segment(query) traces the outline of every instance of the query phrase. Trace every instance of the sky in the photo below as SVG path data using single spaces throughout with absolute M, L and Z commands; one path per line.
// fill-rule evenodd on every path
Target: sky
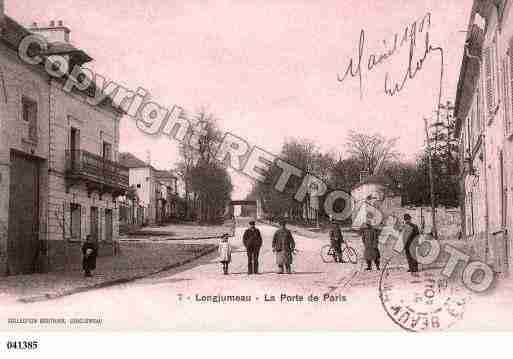
M 307 138 L 316 142 L 322 150 L 345 156 L 345 139 L 349 130 L 399 137 L 398 148 L 406 160 L 413 160 L 424 144 L 424 117 L 433 117 L 438 101 L 441 62 L 438 50 L 428 53 L 421 69 L 394 97 L 384 93 L 386 73 L 397 83 L 408 68 L 409 44 L 405 44 L 385 61 L 368 72 L 367 59 L 373 53 L 378 54 L 391 47 L 396 32 L 400 37 L 405 28 L 430 13 L 429 39 L 432 46 L 443 48 L 444 56 L 442 96 L 443 102 L 454 99 L 472 0 L 316 0 L 264 0 L 174 1 L 140 0 L 107 1 L 103 0 L 54 0 L 48 3 L 37 0 L 5 0 L 7 15 L 27 26 L 35 21 L 41 26 L 61 19 L 71 30 L 71 43 L 85 50 L 95 60 L 89 67 L 106 77 L 133 90 L 142 87 L 151 93 L 152 100 L 171 109 L 175 104 L 190 112 L 204 109 L 218 119 L 220 127 L 276 155 L 287 138 Z M 163 169 L 173 168 L 178 160 L 177 143 L 168 138 L 147 136 L 141 133 L 130 118 L 124 118 L 121 125 L 120 151 L 130 151 L 146 161 L 150 150 L 152 165 Z M 358 59 L 359 40 L 362 29 L 364 33 L 361 94 L 358 77 L 349 76 L 342 83 L 337 79 L 345 73 L 351 58 Z M 251 188 L 251 180 L 232 171 L 233 199 L 243 198 Z M 418 38 L 414 58 L 418 60 L 424 53 L 425 30 Z

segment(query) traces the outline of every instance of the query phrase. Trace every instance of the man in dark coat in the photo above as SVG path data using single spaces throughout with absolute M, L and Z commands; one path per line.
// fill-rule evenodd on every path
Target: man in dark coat
M 286 224 L 285 220 L 280 220 L 280 227 L 275 233 L 273 237 L 272 246 L 273 252 L 277 253 L 276 254 L 276 258 L 277 264 L 280 270 L 278 273 L 283 275 L 285 267 L 287 274 L 291 274 L 292 255 L 295 249 L 295 242 L 290 231 L 286 228 Z
M 343 263 L 342 256 L 342 249 L 341 247 L 344 242 L 342 234 L 339 226 L 337 222 L 332 221 L 332 226 L 329 233 L 330 237 L 330 244 L 333 249 L 335 253 L 334 256 L 335 262 L 338 262 Z
M 91 271 L 96 269 L 97 247 L 93 241 L 91 235 L 87 235 L 86 240 L 82 247 L 82 252 L 83 256 L 82 265 L 86 277 L 91 277 Z
M 259 252 L 262 245 L 262 238 L 259 230 L 255 226 L 255 221 L 249 221 L 250 227 L 244 232 L 243 239 L 243 243 L 246 248 L 248 259 L 248 274 L 258 274 L 258 262 Z
M 403 230 L 403 237 L 405 254 L 407 259 L 409 269 L 408 272 L 414 273 L 418 273 L 418 263 L 416 259 L 412 254 L 415 250 L 414 241 L 420 233 L 418 226 L 411 221 L 411 216 L 407 213 L 403 216 L 405 224 Z
M 360 234 L 362 237 L 364 248 L 364 257 L 366 261 L 367 265 L 366 270 L 372 270 L 372 262 L 374 262 L 378 271 L 380 268 L 380 254 L 378 246 L 379 240 L 379 230 L 375 228 L 372 224 L 370 219 L 360 227 Z

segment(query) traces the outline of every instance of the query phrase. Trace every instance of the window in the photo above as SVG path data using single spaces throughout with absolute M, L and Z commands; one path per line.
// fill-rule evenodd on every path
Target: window
M 103 158 L 107 160 L 111 160 L 112 158 L 112 145 L 109 143 L 104 141 L 103 144 L 103 155 L 102 153 Z
M 509 75 L 509 79 L 507 79 L 507 85 L 504 86 L 508 88 L 508 94 L 510 96 L 504 99 L 507 104 L 506 104 L 509 111 L 507 121 L 505 124 L 506 134 L 510 135 L 513 129 L 512 127 L 513 119 L 513 95 L 512 97 L 513 91 L 513 36 L 509 42 L 509 47 L 508 49 L 505 63 L 509 66 L 509 71 L 507 71 L 508 75 Z M 509 56 L 509 62 L 507 60 Z M 505 74 L 505 80 L 507 77 Z
M 509 124 L 511 115 L 510 112 L 509 89 L 508 90 L 509 85 L 508 76 L 507 60 L 505 57 L 502 62 L 502 72 L 503 78 L 502 95 L 504 107 L 504 124 L 506 132 L 509 132 L 508 129 Z
M 136 186 L 137 188 L 141 188 L 141 184 L 137 184 Z
M 479 86 L 478 87 L 476 93 L 475 105 L 476 111 L 475 113 L 476 117 L 476 134 L 481 134 L 482 130 L 482 124 L 481 117 L 482 115 L 480 111 L 482 111 L 481 104 L 481 94 Z
M 37 102 L 23 96 L 22 101 L 22 111 L 23 121 L 27 122 L 29 127 L 28 128 L 28 138 L 33 141 L 37 141 Z
M 497 95 L 498 91 L 497 76 L 497 68 L 496 59 L 497 61 L 495 46 L 496 48 L 496 42 L 494 38 L 494 43 L 483 51 L 484 59 L 484 82 L 485 86 L 487 109 L 489 119 L 488 124 L 492 121 L 497 110 Z
M 466 231 L 468 236 L 470 236 L 474 235 L 474 207 L 473 194 L 472 192 L 468 192 L 466 198 Z
M 74 204 L 72 203 L 70 207 L 71 209 L 71 227 L 70 225 L 71 233 L 71 238 L 80 240 L 81 238 L 81 206 L 78 204 Z

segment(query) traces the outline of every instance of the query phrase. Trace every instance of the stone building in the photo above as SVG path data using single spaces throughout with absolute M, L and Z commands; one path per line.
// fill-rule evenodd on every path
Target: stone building
M 176 204 L 177 196 L 177 178 L 171 172 L 159 170 L 154 167 L 150 164 L 138 158 L 134 155 L 128 152 L 120 153 L 120 160 L 121 164 L 129 168 L 129 184 L 136 189 L 139 199 L 139 203 L 144 209 L 144 220 L 145 224 L 152 225 L 169 221 L 172 218 L 176 218 L 177 212 Z
M 94 92 L 94 84 L 84 91 L 65 91 L 62 84 L 68 73 L 59 78 L 51 77 L 43 65 L 32 65 L 22 61 L 18 55 L 18 48 L 21 40 L 32 33 L 38 33 L 40 28 L 34 26 L 29 30 L 5 15 L 3 30 L 0 39 L 0 275 L 15 274 L 80 267 L 80 244 L 89 233 L 98 242 L 101 256 L 113 254 L 118 231 L 116 198 L 128 188 L 128 170 L 117 163 L 119 136 L 119 123 L 122 113 L 107 100 L 96 106 L 86 101 Z M 69 41 L 70 30 L 60 23 L 41 28 L 42 35 L 52 32 L 51 42 L 47 51 L 40 54 L 45 59 L 57 54 L 64 56 L 72 65 L 81 65 L 92 60 L 85 52 L 73 46 Z
M 354 209 L 352 212 L 352 226 L 359 228 L 369 217 L 374 225 L 379 225 L 383 219 L 387 217 L 391 209 L 396 208 L 401 206 L 401 197 L 397 195 L 392 189 L 393 187 L 390 179 L 383 176 L 371 175 L 373 176 L 361 176 L 361 180 L 351 189 L 351 197 L 354 199 L 352 205 Z M 382 215 L 376 215 L 375 212 L 380 212 Z
M 513 14 L 511 1 L 495 0 L 474 0 L 469 23 L 457 90 L 455 108 L 455 114 L 457 121 L 455 134 L 459 140 L 462 172 L 461 176 L 463 232 L 466 239 L 482 244 L 484 251 L 483 256 L 494 268 L 496 272 L 507 273 L 511 262 L 511 233 L 513 222 L 513 198 L 511 194 L 513 190 L 513 103 Z

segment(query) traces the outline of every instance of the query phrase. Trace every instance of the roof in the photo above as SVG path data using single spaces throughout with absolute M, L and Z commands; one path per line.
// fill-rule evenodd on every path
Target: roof
M 174 179 L 178 178 L 170 171 L 166 170 L 156 170 L 155 168 L 155 176 L 159 179 L 165 180 L 166 179 Z
M 474 0 L 468 26 L 467 34 L 457 87 L 454 114 L 456 120 L 455 133 L 455 137 L 459 137 L 461 130 L 462 124 L 469 112 L 478 81 L 479 77 L 482 52 L 482 47 L 484 40 L 485 32 L 474 23 L 477 14 L 486 19 L 491 16 L 493 8 L 497 8 L 499 20 L 499 27 L 502 20 L 505 3 L 505 1 L 501 0 L 492 1 L 490 0 Z
M 390 187 L 394 184 L 390 178 L 383 176 L 376 175 L 372 175 L 370 176 L 369 176 L 364 180 L 358 183 L 354 186 L 353 186 L 352 190 L 354 190 L 364 185 L 368 184 L 372 184 L 381 185 L 385 187 Z
M 24 37 L 32 33 L 20 24 L 9 17 L 4 15 L 4 27 L 2 33 L 2 40 L 10 47 L 17 51 L 20 43 Z
M 89 62 L 93 60 L 89 55 L 82 50 L 77 48 L 70 43 L 60 42 L 54 42 L 49 44 L 48 49 L 43 54 L 47 56 L 56 55 L 65 55 L 63 54 L 71 55 L 74 59 L 76 61 L 81 64 Z
M 145 162 L 141 160 L 131 153 L 127 152 L 124 152 L 119 154 L 119 163 L 124 166 L 130 168 L 138 168 L 151 167 Z
M 4 16 L 4 24 L 0 38 L 7 46 L 17 53 L 18 51 L 19 45 L 25 37 L 32 34 L 29 30 L 8 16 Z M 82 50 L 77 48 L 70 44 L 59 42 L 54 42 L 49 44 L 48 50 L 40 55 L 46 56 L 67 54 L 73 57 L 74 63 L 79 65 L 94 60 Z M 84 90 L 80 90 L 74 87 L 73 90 L 90 97 L 94 97 L 96 92 L 97 86 L 93 81 L 90 86 Z M 112 96 L 106 96 L 105 100 L 100 105 L 106 106 L 111 110 L 120 114 L 124 114 L 123 110 L 112 105 Z M 69 75 L 66 75 L 61 78 L 55 80 L 63 83 L 67 81 Z M 44 67 L 44 64 L 34 65 L 26 64 L 26 66 L 39 66 Z
M 123 152 L 119 154 L 119 163 L 124 166 L 130 168 L 151 168 L 154 172 L 155 177 L 159 180 L 173 179 L 177 178 L 172 171 L 166 170 L 159 170 L 140 159 L 136 156 L 131 153 L 127 152 Z

